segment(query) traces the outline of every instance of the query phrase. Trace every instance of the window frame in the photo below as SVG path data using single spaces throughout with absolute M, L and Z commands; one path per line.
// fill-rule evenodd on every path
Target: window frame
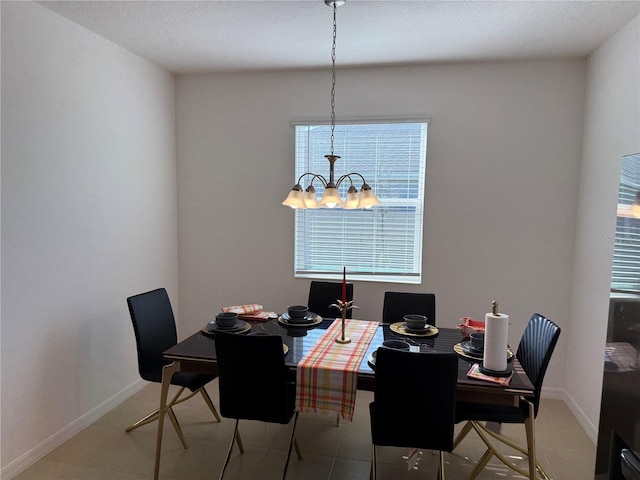
M 612 269 L 610 283 L 610 291 L 614 293 L 640 294 L 640 219 L 633 210 L 634 198 L 633 192 L 640 193 L 640 153 L 623 156 L 621 161 L 620 170 L 617 206 L 616 225 L 613 241 L 613 250 Z M 635 281 L 630 280 L 631 274 L 635 275 Z
M 402 123 L 424 124 L 424 132 L 420 147 L 420 160 L 418 180 L 418 198 L 385 198 L 378 196 L 384 205 L 373 208 L 377 209 L 396 206 L 407 206 L 417 209 L 412 218 L 417 218 L 421 224 L 414 231 L 412 243 L 406 245 L 412 245 L 413 257 L 413 272 L 409 273 L 393 272 L 365 272 L 349 271 L 348 261 L 345 261 L 349 280 L 391 283 L 422 284 L 422 276 L 424 223 L 428 132 L 431 117 L 426 115 L 416 116 L 339 117 L 335 119 L 335 126 L 377 124 L 386 125 Z M 298 243 L 298 232 L 300 222 L 310 221 L 303 218 L 310 210 L 296 210 L 295 214 L 294 243 L 294 278 L 303 278 L 333 280 L 342 280 L 342 266 L 334 271 L 306 270 L 298 268 L 300 263 L 297 258 L 301 255 Z M 305 163 L 305 167 L 299 169 L 298 148 L 298 140 L 295 127 L 310 127 L 330 125 L 330 119 L 324 118 L 301 118 L 293 120 L 295 153 L 294 158 L 294 167 L 296 179 L 307 171 L 309 164 Z M 377 194 L 376 183 L 365 175 L 366 180 Z M 328 178 L 329 166 L 327 161 L 325 170 L 317 171 Z M 303 189 L 308 185 L 303 182 Z M 314 154 L 314 162 L 318 162 Z M 310 162 L 308 158 L 302 162 Z M 335 154 L 341 155 L 336 149 Z

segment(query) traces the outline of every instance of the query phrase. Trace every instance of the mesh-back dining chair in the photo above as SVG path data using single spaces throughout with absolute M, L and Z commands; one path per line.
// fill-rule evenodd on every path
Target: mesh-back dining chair
M 384 348 L 379 348 L 376 355 L 374 400 L 370 405 L 372 448 L 371 478 L 376 479 L 376 446 L 390 446 L 440 450 L 438 477 L 444 480 L 444 451 L 451 452 L 453 444 L 456 398 L 456 388 L 458 373 L 458 356 L 454 353 L 417 353 Z M 410 415 L 410 422 L 399 420 L 399 415 L 404 416 Z
M 522 396 L 518 406 L 504 406 L 486 405 L 467 402 L 458 402 L 456 418 L 456 422 L 467 422 L 456 438 L 454 448 L 458 445 L 471 429 L 475 430 L 488 447 L 469 477 L 469 479 L 475 478 L 494 455 L 510 468 L 528 478 L 530 473 L 517 466 L 491 444 L 491 437 L 528 456 L 529 472 L 537 468 L 544 478 L 548 477 L 537 461 L 535 455 L 534 421 L 538 411 L 543 380 L 553 352 L 558 340 L 561 330 L 554 322 L 536 312 L 530 319 L 520 340 L 516 356 L 522 367 L 534 386 L 534 396 Z M 497 423 L 524 424 L 526 432 L 527 449 L 525 449 L 508 438 L 497 433 L 479 422 L 493 422 Z
M 338 282 L 318 281 L 311 281 L 309 291 L 308 302 L 309 311 L 313 312 L 325 319 L 329 319 L 336 318 L 340 316 L 339 310 L 329 306 L 335 304 L 337 299 L 341 299 L 342 293 L 342 283 Z M 346 283 L 346 300 L 349 301 L 353 300 L 353 295 L 354 289 L 352 283 Z M 352 318 L 352 310 L 348 310 L 346 318 Z
M 388 292 L 384 294 L 383 313 L 383 323 L 393 323 L 403 321 L 404 316 L 410 314 L 419 314 L 427 317 L 427 323 L 434 326 L 436 325 L 436 305 L 435 294 L 431 293 Z
M 145 380 L 161 384 L 163 367 L 168 363 L 163 358 L 163 352 L 177 343 L 177 335 L 175 321 L 170 301 L 166 289 L 161 288 L 126 298 L 135 334 L 137 350 L 139 375 Z M 220 422 L 220 417 L 204 386 L 216 376 L 189 373 L 185 372 L 174 373 L 170 384 L 180 387 L 177 393 L 167 405 L 167 414 L 184 448 L 188 446 L 172 407 L 200 393 L 217 421 Z M 158 419 L 160 409 L 157 409 L 126 428 L 126 433 Z M 191 392 L 186 395 L 181 396 L 186 388 Z
M 234 440 L 238 432 L 239 420 L 254 420 L 272 423 L 287 424 L 294 418 L 293 426 L 283 476 L 285 478 L 293 445 L 300 460 L 302 458 L 295 438 L 295 430 L 299 412 L 295 405 L 295 382 L 289 381 L 285 364 L 282 338 L 277 335 L 254 334 L 246 335 L 217 332 L 214 337 L 218 367 L 219 379 L 220 411 L 223 417 L 235 419 L 235 428 L 226 459 L 220 475 L 222 480 L 232 452 Z

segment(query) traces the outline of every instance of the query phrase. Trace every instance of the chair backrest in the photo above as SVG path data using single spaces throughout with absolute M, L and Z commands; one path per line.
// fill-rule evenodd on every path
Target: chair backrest
M 408 314 L 420 314 L 427 317 L 427 323 L 431 325 L 436 325 L 436 317 L 435 294 L 431 293 L 385 292 L 383 308 L 383 323 L 393 323 L 403 321 L 403 317 Z
M 311 281 L 309 291 L 308 304 L 309 310 L 319 315 L 323 318 L 336 318 L 340 316 L 340 312 L 335 308 L 329 306 L 335 304 L 337 299 L 341 299 L 342 293 L 342 283 L 338 282 L 318 281 Z M 346 297 L 347 301 L 353 300 L 353 284 L 347 282 L 346 287 Z M 348 310 L 346 318 L 352 318 L 352 310 Z
M 376 356 L 374 402 L 372 409 L 372 439 L 374 444 L 403 447 L 413 447 L 446 451 L 451 451 L 453 444 L 458 366 L 458 356 L 454 353 L 418 353 L 382 348 L 378 348 Z
M 256 420 L 274 423 L 287 424 L 295 410 L 295 383 L 287 381 L 287 370 L 285 365 L 282 338 L 277 335 L 252 334 L 248 335 L 216 332 L 214 336 L 218 368 L 220 411 L 223 416 L 228 418 Z
M 129 297 L 127 302 L 135 334 L 138 357 L 138 366 L 141 377 L 146 380 L 160 383 L 162 374 L 162 368 L 166 363 L 163 359 L 163 352 L 177 343 L 177 336 L 174 315 L 166 289 L 162 288 Z
M 535 415 L 537 415 L 538 411 L 543 380 L 550 360 L 561 331 L 560 327 L 547 318 L 535 312 L 530 319 L 521 338 L 516 355 L 519 361 L 535 388 L 535 395 L 528 399 L 533 402 L 535 409 Z

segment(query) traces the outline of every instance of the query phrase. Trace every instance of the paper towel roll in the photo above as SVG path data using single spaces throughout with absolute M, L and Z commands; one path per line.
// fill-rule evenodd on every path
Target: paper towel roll
M 501 371 L 506 370 L 507 366 L 508 336 L 508 326 L 509 316 L 505 314 L 497 313 L 499 314 L 485 313 L 485 332 L 484 343 L 483 366 L 487 369 L 497 371 Z

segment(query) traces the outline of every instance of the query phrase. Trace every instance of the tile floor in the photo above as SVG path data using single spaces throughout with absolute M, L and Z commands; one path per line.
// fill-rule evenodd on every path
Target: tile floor
M 159 385 L 150 384 L 100 419 L 14 478 L 21 480 L 149 480 L 153 475 L 156 422 L 126 434 L 124 428 L 155 408 L 159 399 Z M 323 480 L 368 479 L 371 455 L 368 404 L 372 399 L 372 392 L 358 391 L 355 421 L 336 427 L 335 416 L 301 414 L 298 423 L 297 439 L 304 458 L 299 461 L 293 452 L 286 479 Z M 164 480 L 193 480 L 218 478 L 233 430 L 233 421 L 225 419 L 218 425 L 200 397 L 195 397 L 175 408 L 189 446 L 187 450 L 183 449 L 169 422 L 165 423 L 165 434 L 161 461 L 160 478 Z M 536 423 L 538 459 L 553 480 L 590 480 L 594 479 L 595 446 L 562 401 L 543 399 Z M 267 480 L 281 478 L 291 427 L 241 420 L 240 429 L 245 448 L 244 456 L 235 449 L 225 475 L 225 479 Z M 416 467 L 408 471 L 405 459 L 406 449 L 383 447 L 378 449 L 378 479 L 436 479 L 437 456 L 428 451 L 421 453 Z M 485 452 L 481 440 L 473 431 L 452 454 L 445 454 L 446 478 L 450 480 L 466 479 L 474 463 Z M 498 462 L 491 461 L 479 479 L 523 479 L 520 475 L 508 469 Z M 505 426 L 504 432 L 524 444 L 524 428 L 520 425 Z M 216 380 L 206 387 L 216 405 L 218 396 Z

